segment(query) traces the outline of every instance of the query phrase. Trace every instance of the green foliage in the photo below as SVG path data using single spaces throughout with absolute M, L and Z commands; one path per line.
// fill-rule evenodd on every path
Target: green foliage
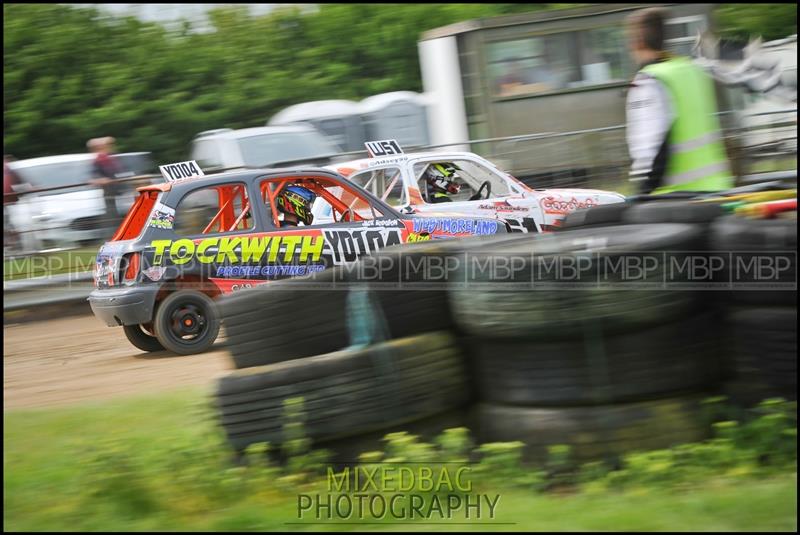
M 121 151 L 152 151 L 159 162 L 186 159 L 192 137 L 200 131 L 215 128 L 257 126 L 288 105 L 319 99 L 360 99 L 377 93 L 399 90 L 421 91 L 417 44 L 420 35 L 427 30 L 465 20 L 531 11 L 575 7 L 581 4 L 323 4 L 311 11 L 288 5 L 263 16 L 251 17 L 243 7 L 222 7 L 209 12 L 214 32 L 194 34 L 185 27 L 174 31 L 130 17 L 115 18 L 101 15 L 96 9 L 58 4 L 4 4 L 4 150 L 20 158 L 85 151 L 85 141 L 94 136 L 113 135 Z M 727 4 L 718 10 L 723 34 L 730 36 L 762 35 L 766 38 L 782 37 L 796 30 L 796 4 Z
M 437 454 L 432 444 L 418 441 L 418 436 L 404 432 L 388 433 L 384 439 L 386 442 L 386 461 L 391 462 L 402 463 L 410 461 L 416 462 L 435 461 Z
M 158 501 L 142 473 L 141 468 L 123 449 L 114 444 L 108 444 L 87 458 L 87 470 L 84 476 L 85 493 L 82 497 L 84 501 L 84 507 L 91 508 L 101 501 L 111 506 L 115 513 L 126 516 L 133 517 L 150 514 L 158 510 Z
M 713 423 L 714 437 L 703 442 L 683 444 L 667 449 L 644 452 L 633 452 L 624 456 L 620 470 L 609 470 L 600 463 L 592 463 L 582 467 L 580 479 L 589 490 L 656 486 L 682 488 L 709 477 L 736 478 L 790 471 L 796 471 L 797 454 L 797 404 L 780 399 L 770 399 L 762 402 L 743 423 L 733 420 L 721 421 Z
M 483 444 L 476 451 L 481 455 L 481 460 L 475 469 L 476 475 L 482 482 L 505 487 L 515 487 L 533 490 L 540 490 L 543 486 L 546 474 L 542 470 L 523 468 L 522 462 L 525 443 L 518 442 L 490 443 Z
M 304 408 L 304 401 L 302 397 L 284 399 L 283 403 L 284 411 L 284 417 L 283 432 L 285 440 L 282 446 L 284 454 L 287 459 L 287 465 L 288 474 L 284 480 L 293 483 L 301 483 L 310 479 L 315 474 L 325 474 L 325 467 L 329 455 L 327 451 L 321 449 L 311 450 L 311 441 L 306 435 L 304 425 L 306 414 Z
M 297 494 L 324 491 L 315 471 L 319 458 L 293 464 L 296 474 L 289 468 L 290 458 L 279 464 L 270 461 L 268 454 L 278 447 L 255 443 L 245 452 L 245 462 L 236 463 L 210 405 L 195 391 L 191 396 L 156 396 L 123 402 L 111 401 L 81 407 L 7 412 L 4 416 L 5 474 L 4 525 L 8 530 L 41 531 L 64 529 L 103 531 L 286 530 L 286 522 L 297 521 Z M 622 529 L 653 531 L 681 525 L 698 530 L 796 529 L 796 404 L 770 399 L 750 414 L 716 423 L 713 440 L 652 452 L 631 453 L 617 470 L 600 461 L 571 467 L 568 447 L 554 447 L 542 468 L 523 463 L 523 443 L 497 443 L 474 446 L 466 428 L 448 429 L 427 444 L 408 432 L 387 435 L 385 451 L 364 452 L 359 459 L 363 466 L 375 466 L 389 458 L 428 462 L 432 469 L 447 463 L 481 459 L 470 465 L 474 491 L 501 495 L 499 520 L 532 530 L 579 531 Z M 287 403 L 286 424 L 303 422 L 302 401 L 297 399 Z M 551 497 L 544 489 L 571 490 L 572 496 Z M 291 439 L 303 441 L 305 431 L 295 425 Z M 303 447 L 286 451 L 299 456 L 314 453 Z M 570 481 L 580 481 L 580 488 L 564 489 Z M 620 500 L 618 489 L 627 494 Z
M 467 427 L 445 429 L 436 439 L 436 442 L 440 447 L 444 461 L 451 462 L 467 462 L 473 446 Z
M 243 7 L 224 7 L 209 12 L 213 33 L 191 33 L 184 29 L 170 31 L 157 24 L 141 22 L 132 17 L 110 18 L 91 8 L 52 4 L 4 4 L 4 151 L 14 153 L 18 158 L 85 151 L 85 141 L 99 135 L 115 135 L 120 150 L 152 150 L 158 162 L 185 159 L 194 133 L 211 128 L 257 126 L 288 105 L 311 100 L 345 98 L 357 99 L 389 90 L 421 90 L 417 53 L 417 39 L 424 30 L 466 19 L 543 8 L 539 5 L 445 4 L 324 4 L 308 14 L 288 5 L 261 17 L 251 17 Z
M 715 10 L 716 23 L 721 36 L 739 41 L 746 42 L 752 37 L 760 36 L 766 41 L 780 39 L 797 33 L 797 3 L 772 4 L 752 3 L 743 3 L 741 4 L 721 4 Z

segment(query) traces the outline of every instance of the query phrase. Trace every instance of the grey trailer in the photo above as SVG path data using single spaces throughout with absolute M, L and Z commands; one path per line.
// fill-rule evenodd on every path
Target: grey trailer
M 358 104 L 368 140 L 377 140 L 396 139 L 402 147 L 419 147 L 429 145 L 429 140 L 425 101 L 421 94 L 409 91 L 397 91 L 376 95 L 366 98 Z

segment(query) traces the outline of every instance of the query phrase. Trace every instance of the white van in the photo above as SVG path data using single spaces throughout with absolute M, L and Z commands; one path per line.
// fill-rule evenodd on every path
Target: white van
M 105 240 L 109 225 L 104 224 L 106 209 L 103 189 L 86 184 L 93 176 L 93 164 L 96 154 L 85 153 L 50 156 L 14 161 L 8 165 L 20 178 L 22 185 L 14 188 L 21 193 L 18 202 L 4 206 L 12 225 L 19 238 L 19 248 L 26 252 L 57 248 L 69 248 Z M 150 153 L 146 152 L 115 154 L 126 172 L 124 176 L 133 176 L 150 172 L 153 167 Z M 125 215 L 134 200 L 135 186 L 131 184 L 120 186 L 116 200 L 117 212 Z M 53 188 L 72 185 L 78 186 L 52 190 L 26 193 L 26 191 Z
M 324 165 L 330 162 L 332 157 L 340 152 L 326 137 L 312 127 L 301 125 L 273 126 L 248 128 L 235 130 L 228 128 L 207 131 L 199 133 L 192 142 L 191 159 L 196 161 L 205 171 L 222 169 L 245 168 L 278 167 L 292 163 L 305 163 L 313 165 Z

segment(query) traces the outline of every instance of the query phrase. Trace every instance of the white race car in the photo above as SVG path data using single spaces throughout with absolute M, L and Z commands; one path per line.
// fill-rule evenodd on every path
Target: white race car
M 326 167 L 337 172 L 402 212 L 429 215 L 454 214 L 496 218 L 505 220 L 514 232 L 544 232 L 556 229 L 568 213 L 578 209 L 625 201 L 624 195 L 607 191 L 587 189 L 532 189 L 480 156 L 469 152 L 437 152 L 403 153 L 394 140 L 367 143 L 368 150 L 374 157 L 333 164 Z M 437 169 L 452 173 L 451 180 L 459 186 L 458 192 L 434 195 L 434 189 L 427 179 L 430 170 L 435 174 Z M 315 207 L 315 218 L 326 219 L 325 206 Z

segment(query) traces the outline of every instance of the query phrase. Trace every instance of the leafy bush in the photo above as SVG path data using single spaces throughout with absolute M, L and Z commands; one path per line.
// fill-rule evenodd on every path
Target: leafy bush
M 624 488 L 635 486 L 684 487 L 708 477 L 746 477 L 768 475 L 777 472 L 796 471 L 797 442 L 796 437 L 796 402 L 790 402 L 780 399 L 770 399 L 762 402 L 743 423 L 733 420 L 713 423 L 714 438 L 698 443 L 683 444 L 667 449 L 645 452 L 633 452 L 623 456 L 620 470 L 605 470 L 601 463 L 593 463 L 582 466 L 582 482 L 587 489 Z
M 643 488 L 684 489 L 713 477 L 737 479 L 769 476 L 779 472 L 796 471 L 796 403 L 775 399 L 764 401 L 741 421 L 727 420 L 713 423 L 713 439 L 660 450 L 632 452 L 622 456 L 617 470 L 603 460 L 577 465 L 571 459 L 568 445 L 553 445 L 543 466 L 530 466 L 523 462 L 523 442 L 488 443 L 475 446 L 467 428 L 446 429 L 429 444 L 406 432 L 386 434 L 384 451 L 367 451 L 359 456 L 359 468 L 377 471 L 376 481 L 390 467 L 395 471 L 402 466 L 416 471 L 425 466 L 435 475 L 446 465 L 451 475 L 460 464 L 470 467 L 470 480 L 475 488 L 520 489 L 537 492 L 578 488 L 590 493 Z M 164 446 L 147 449 L 133 441 L 111 440 L 80 448 L 81 463 L 86 467 L 82 477 L 82 508 L 93 511 L 100 509 L 123 518 L 162 514 L 190 515 L 218 507 L 231 507 L 323 485 L 329 452 L 313 449 L 304 431 L 303 399 L 298 398 L 285 401 L 285 443 L 280 447 L 284 462 L 277 464 L 269 458 L 276 450 L 268 444 L 255 444 L 246 449 L 244 463 L 235 464 L 218 428 L 200 440 L 195 437 L 165 437 Z M 418 481 L 412 492 L 432 494 L 450 493 L 421 488 Z M 724 410 L 717 412 L 718 418 L 732 414 Z M 708 407 L 724 404 L 722 400 L 714 400 Z

